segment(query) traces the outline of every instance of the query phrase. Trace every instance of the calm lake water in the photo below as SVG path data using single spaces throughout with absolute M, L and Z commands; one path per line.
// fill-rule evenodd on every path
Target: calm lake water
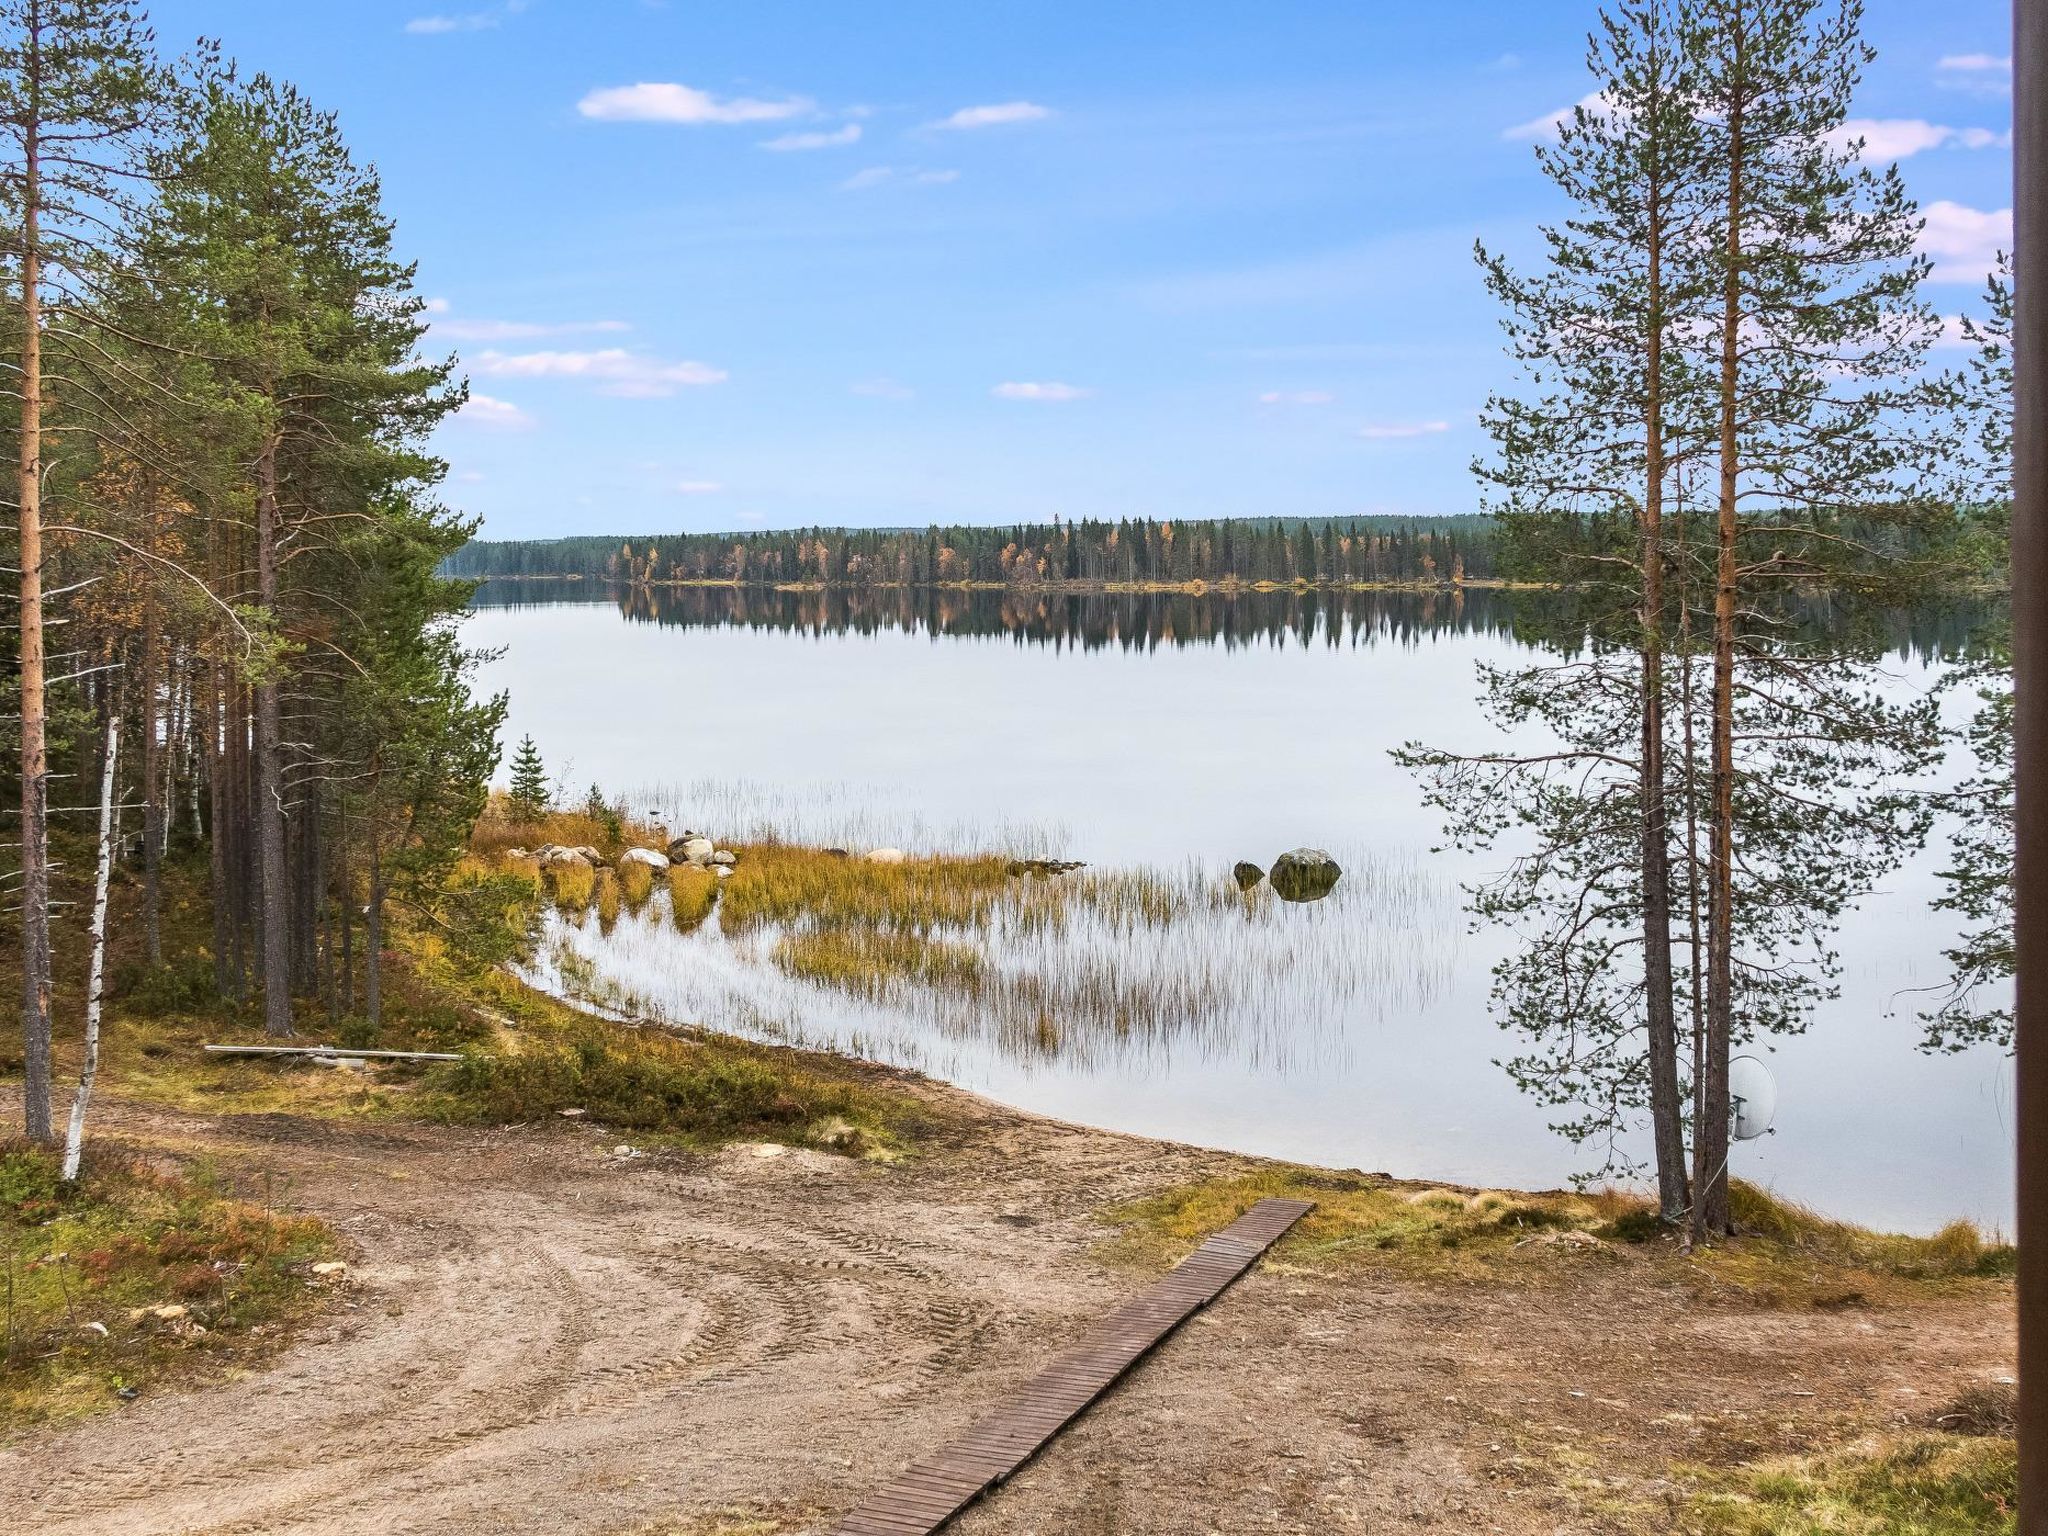
M 862 1001 L 782 975 L 758 936 L 680 935 L 654 905 L 611 930 L 557 922 L 545 960 L 666 1018 L 910 1065 L 1006 1102 L 1069 1120 L 1303 1161 L 1475 1184 L 1559 1185 L 1583 1162 L 1493 1062 L 1514 1048 L 1488 1015 L 1488 970 L 1509 941 L 1497 931 L 1469 932 L 1458 889 L 1490 862 L 1432 851 L 1441 829 L 1387 749 L 1411 739 L 1474 750 L 1491 744 L 1475 704 L 1474 665 L 1527 659 L 1502 598 L 1407 595 L 1015 598 L 1005 594 L 616 592 L 594 584 L 501 583 L 480 592 L 467 639 L 502 651 L 482 683 L 510 694 L 509 741 L 530 732 L 565 783 L 623 793 L 635 807 L 736 842 L 769 831 L 803 842 L 1072 856 L 1100 869 L 1151 868 L 1206 889 L 1240 858 L 1262 864 L 1300 844 L 1329 849 L 1347 873 L 1327 902 L 1200 914 L 1168 932 L 1080 922 L 1058 936 L 1016 934 L 1003 963 L 1055 990 L 1068 981 L 1172 990 L 1179 1002 L 1136 1027 L 1034 1031 L 927 1000 Z M 1836 1215 L 1925 1231 L 1959 1215 L 2011 1227 L 2011 1064 L 1992 1050 L 1932 1058 L 1915 1050 L 1924 990 L 1942 983 L 1952 922 L 1930 909 L 1944 852 L 1938 842 L 1856 911 L 1842 934 L 1841 997 L 1821 1006 L 1808 1033 L 1765 1050 L 1781 1085 L 1778 1130 L 1736 1151 L 1735 1172 Z M 1934 626 L 1904 627 L 1889 669 L 1904 690 L 1934 682 Z

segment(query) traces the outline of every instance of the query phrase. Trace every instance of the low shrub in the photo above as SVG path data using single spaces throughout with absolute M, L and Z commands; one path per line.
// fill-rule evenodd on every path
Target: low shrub
M 791 1129 L 855 1111 L 852 1095 L 841 1087 L 758 1060 L 716 1052 L 667 1035 L 592 1022 L 572 1026 L 554 1038 L 527 1040 L 516 1050 L 468 1053 L 436 1078 L 449 1117 L 505 1123 L 540 1119 L 566 1108 L 582 1108 L 592 1119 L 609 1125 L 690 1137 L 717 1137 L 745 1131 L 776 1131 L 788 1140 Z
M 6 1251 L 7 1330 L 0 1354 L 0 1423 L 21 1425 L 113 1402 L 115 1385 L 135 1385 L 206 1361 L 231 1359 L 250 1345 L 252 1327 L 285 1319 L 318 1302 L 308 1285 L 310 1265 L 335 1251 L 335 1235 L 317 1220 L 278 1213 L 241 1200 L 206 1170 L 169 1172 L 113 1145 L 91 1146 L 78 1182 L 64 1184 L 55 1152 L 16 1143 L 0 1145 L 0 1243 Z
M 121 966 L 110 980 L 109 996 L 130 1012 L 147 1017 L 159 1017 L 208 1011 L 217 1004 L 212 962 L 204 956 L 186 954 L 161 965 L 134 964 Z

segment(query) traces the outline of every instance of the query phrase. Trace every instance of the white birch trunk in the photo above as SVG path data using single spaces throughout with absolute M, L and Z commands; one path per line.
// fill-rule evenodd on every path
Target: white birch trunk
M 109 712 L 102 785 L 95 895 L 90 934 L 90 963 L 86 1008 L 84 1056 L 78 1087 L 71 1109 L 62 1166 L 62 1179 L 68 1182 L 77 1179 L 81 1161 L 84 1123 L 98 1068 L 108 902 L 115 836 L 114 802 L 121 713 L 117 706 Z

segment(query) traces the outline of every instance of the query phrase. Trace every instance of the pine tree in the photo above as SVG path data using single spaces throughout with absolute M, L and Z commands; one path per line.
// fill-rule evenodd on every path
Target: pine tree
M 47 414 L 90 406 L 106 368 L 85 336 L 108 274 L 120 267 L 128 205 L 169 91 L 154 58 L 152 36 L 132 7 L 117 0 L 0 0 L 0 178 L 8 201 L 10 253 L 17 279 L 10 289 L 8 327 L 18 348 L 17 564 L 20 574 L 19 671 L 24 1083 L 24 1125 L 31 1140 L 51 1140 L 50 901 L 48 847 L 48 682 L 45 652 L 43 506 Z M 46 399 L 46 380 L 62 373 L 78 398 Z
M 1692 1235 L 1702 1239 L 1728 1230 L 1728 1063 L 1735 1043 L 1759 1031 L 1803 1028 L 1813 1002 L 1833 987 L 1832 922 L 1926 834 L 1927 805 L 1898 784 L 1933 759 L 1939 739 L 1931 706 L 1888 706 L 1868 670 L 1876 649 L 1796 631 L 1780 594 L 1821 581 L 1840 594 L 1917 591 L 1933 574 L 1916 562 L 1887 559 L 1862 530 L 1866 525 L 1937 528 L 1948 509 L 1914 485 L 1916 466 L 1931 456 L 1914 411 L 1925 399 L 1901 384 L 1916 375 L 1938 324 L 1916 295 L 1928 263 L 1912 254 L 1920 222 L 1895 165 L 1874 172 L 1841 139 L 1857 80 L 1873 54 L 1860 38 L 1858 0 L 1695 0 L 1688 41 L 1695 65 L 1695 115 L 1719 184 L 1704 235 L 1712 323 L 1692 339 L 1716 379 L 1714 520 L 1711 550 L 1710 684 L 1698 707 L 1708 723 L 1705 1004 L 1696 1083 Z
M 1576 1110 L 1558 1129 L 1604 1148 L 1597 1176 L 1632 1171 L 1620 1134 L 1647 1108 L 1662 1215 L 1681 1221 L 1689 1196 L 1674 978 L 1667 770 L 1665 535 L 1662 505 L 1702 392 L 1672 339 L 1697 311 L 1697 277 L 1678 259 L 1697 220 L 1702 162 L 1676 0 L 1630 0 L 1606 11 L 1587 51 L 1596 105 L 1578 107 L 1538 163 L 1572 206 L 1564 224 L 1543 230 L 1548 262 L 1528 276 L 1481 248 L 1479 258 L 1528 386 L 1524 395 L 1494 398 L 1484 414 L 1498 457 L 1478 466 L 1504 550 L 1520 576 L 1569 588 L 1534 620 L 1565 658 L 1555 664 L 1483 672 L 1490 712 L 1510 732 L 1536 724 L 1558 743 L 1554 750 L 1460 756 L 1410 746 L 1399 756 L 1424 773 L 1427 793 L 1465 846 L 1489 847 L 1512 825 L 1534 832 L 1538 849 L 1471 893 L 1475 913 L 1531 932 L 1530 943 L 1496 970 L 1495 1002 L 1532 1047 L 1507 1065 L 1520 1084 L 1548 1103 Z
M 253 510 L 254 609 L 274 643 L 244 667 L 251 707 L 252 806 L 266 1030 L 291 1034 L 293 982 L 306 982 L 316 901 L 303 854 L 318 847 L 327 798 L 312 791 L 324 777 L 306 743 L 285 738 L 282 705 L 288 687 L 331 702 L 341 684 L 322 675 L 327 659 L 306 657 L 302 615 L 346 618 L 318 555 L 342 549 L 348 532 L 405 513 L 404 486 L 433 484 L 443 471 L 416 443 L 462 396 L 445 386 L 450 365 L 421 363 L 414 351 L 424 328 L 409 268 L 396 261 L 375 175 L 354 165 L 333 116 L 316 110 L 294 87 L 258 75 L 244 82 L 229 71 L 210 81 L 163 201 L 157 256 L 181 285 L 190 350 L 214 360 L 224 405 L 220 478 L 237 479 Z
M 549 810 L 549 786 L 543 762 L 533 738 L 528 735 L 522 738 L 512 761 L 509 800 L 514 815 L 524 821 L 536 821 Z
M 1982 654 L 1952 674 L 1946 686 L 1974 688 L 1981 702 L 1964 733 L 1977 765 L 1974 773 L 1943 799 L 1957 819 L 1950 864 L 1941 874 L 1948 888 L 1936 906 L 1959 914 L 1971 925 L 1945 954 L 1954 970 L 1949 989 L 1939 1006 L 1925 1016 L 1925 1049 L 1959 1051 L 1981 1041 L 2011 1049 L 2014 1015 L 2009 1004 L 1984 1001 L 1983 992 L 2009 982 L 2015 968 L 2013 710 L 2010 620 L 1985 637 Z M 2001 255 L 1996 273 L 1989 275 L 1983 319 L 1964 318 L 1964 335 L 1978 347 L 1955 393 L 1962 426 L 1956 495 L 1980 533 L 1986 575 L 1995 577 L 2004 564 L 2010 537 L 2013 412 L 2012 334 L 2013 306 L 2009 258 Z

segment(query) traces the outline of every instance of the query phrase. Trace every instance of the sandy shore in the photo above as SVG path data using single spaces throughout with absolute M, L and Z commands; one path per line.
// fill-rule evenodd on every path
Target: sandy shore
M 209 1119 L 110 1105 L 104 1130 L 277 1168 L 298 1205 L 330 1219 L 356 1248 L 350 1281 L 334 1314 L 258 1372 L 186 1395 L 146 1399 L 78 1426 L 37 1432 L 0 1452 L 8 1528 L 56 1536 L 132 1533 L 822 1532 L 866 1490 L 953 1434 L 1147 1276 L 1102 1261 L 1102 1208 L 1245 1160 L 1037 1120 L 938 1085 L 921 1085 L 945 1129 L 923 1155 L 893 1167 L 755 1146 L 618 1158 L 622 1135 L 575 1123 L 487 1132 L 262 1116 Z M 1305 1273 L 1278 1253 L 1184 1329 L 1011 1484 L 959 1522 L 962 1535 L 1376 1530 L 1550 1532 L 1642 1528 L 1594 1505 L 1655 1500 L 1670 1466 L 1800 1450 L 1871 1426 L 1924 1421 L 1952 1386 L 2011 1366 L 2010 1302 L 1984 1295 L 1890 1311 L 1781 1312 L 1703 1308 L 1633 1257 L 1558 1253 L 1570 1271 L 1529 1287 L 1447 1282 L 1382 1267 Z

